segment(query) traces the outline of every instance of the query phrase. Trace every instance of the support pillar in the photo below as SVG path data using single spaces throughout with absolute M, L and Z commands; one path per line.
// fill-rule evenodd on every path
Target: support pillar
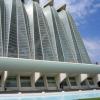
M 18 89 L 20 92 L 21 88 L 20 77 L 20 75 L 18 75 L 17 78 L 17 83 Z
M 1 83 L 2 91 L 4 91 L 5 85 L 8 75 L 8 71 L 4 71 L 2 74 L 1 79 Z

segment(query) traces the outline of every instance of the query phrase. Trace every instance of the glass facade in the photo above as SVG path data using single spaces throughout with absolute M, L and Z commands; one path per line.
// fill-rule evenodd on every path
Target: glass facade
M 47 76 L 47 80 L 49 88 L 50 87 L 56 87 L 56 81 L 55 77 L 49 76 Z
M 87 86 L 87 84 L 86 80 L 82 82 L 81 81 L 81 86 Z
M 63 88 L 64 86 L 68 86 L 67 80 L 65 78 L 60 84 L 60 88 L 64 89 Z
M 25 23 L 25 19 L 24 12 L 25 12 L 23 8 L 23 6 L 20 0 L 16 0 L 16 4 L 17 8 L 16 6 L 17 16 L 17 26 L 18 24 L 17 28 L 17 32 L 18 40 L 17 39 L 18 47 L 18 53 L 19 53 L 18 57 L 21 58 L 30 58 L 30 51 L 28 38 L 27 31 Z
M 90 86 L 94 85 L 94 81 L 92 77 L 90 77 L 86 80 L 88 80 L 89 85 L 92 85 Z
M 9 57 L 21 58 L 32 59 L 41 60 L 58 61 L 67 62 L 91 63 L 91 62 L 88 55 L 82 40 L 78 31 L 77 30 L 76 26 L 72 17 L 69 13 L 68 11 L 62 10 L 59 12 L 57 12 L 55 8 L 49 5 L 42 9 L 38 3 L 39 2 L 31 2 L 31 4 L 27 3 L 24 4 L 23 0 L 12 0 L 8 1 L 11 2 L 8 4 L 6 0 L 0 0 L 0 56 Z M 28 6 L 30 6 L 30 11 L 28 7 Z
M 82 40 L 80 34 L 77 30 L 77 28 L 73 19 L 71 15 L 68 13 L 67 16 L 68 14 L 68 19 L 70 24 L 70 28 L 72 32 L 72 35 L 74 43 L 76 50 L 77 58 L 79 62 L 84 63 L 91 63 L 90 59 L 87 53 L 86 49 Z
M 17 87 L 17 81 L 16 76 L 9 76 L 7 79 L 6 84 L 5 82 L 5 87 Z
M 5 42 L 5 38 L 6 24 L 6 7 L 4 1 L 5 0 L 0 0 L 0 25 L 1 23 L 0 28 L 0 52 L 1 50 L 0 54 L 1 56 L 5 55 L 5 44 L 4 40 Z
M 11 19 L 10 30 L 9 39 L 8 52 L 8 57 L 18 57 L 18 51 L 17 38 L 17 22 L 16 18 L 17 20 L 16 7 L 16 0 L 13 0 L 12 6 L 13 10 L 12 8 Z
M 39 22 L 35 22 L 38 24 L 39 32 L 38 34 L 40 35 L 40 42 L 38 41 L 35 43 L 35 47 L 36 46 L 40 43 L 41 43 L 41 47 L 43 56 L 43 60 L 55 60 L 55 55 L 54 57 L 53 50 L 51 44 L 50 38 L 49 35 L 50 33 L 48 32 L 50 32 L 47 26 L 49 25 L 45 22 L 48 20 L 45 20 L 45 17 L 41 8 L 38 3 L 37 4 L 36 2 L 34 7 L 36 7 L 35 11 L 37 12 L 37 21 Z M 33 15 L 36 16 L 36 14 Z M 35 21 L 35 18 L 34 19 Z
M 31 78 L 27 76 L 20 76 L 20 79 L 21 87 L 31 87 Z
M 77 82 L 75 77 L 69 77 L 69 79 L 71 86 L 77 86 Z
M 1 20 L 1 9 L 0 11 L 0 56 L 3 56 L 3 48 L 2 37 L 2 33 Z
M 40 38 L 39 28 L 38 21 L 36 8 L 34 3 L 33 5 L 33 9 L 34 17 L 34 25 L 35 23 L 34 28 L 34 34 L 35 48 L 35 59 L 37 59 L 42 60 L 43 58 L 42 50 L 42 46 Z

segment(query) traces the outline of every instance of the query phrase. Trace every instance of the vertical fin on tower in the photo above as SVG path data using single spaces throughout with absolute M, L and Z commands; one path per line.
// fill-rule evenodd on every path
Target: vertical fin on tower
M 57 12 L 60 12 L 62 10 L 66 10 L 66 4 L 64 4 L 60 6 L 57 10 Z

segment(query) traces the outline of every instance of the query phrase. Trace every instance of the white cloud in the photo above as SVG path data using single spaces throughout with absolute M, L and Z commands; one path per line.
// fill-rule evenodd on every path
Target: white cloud
M 100 63 L 100 61 L 98 61 L 100 59 L 100 40 L 96 39 L 98 40 L 85 39 L 84 38 L 84 43 L 87 49 L 89 55 L 92 61 L 95 62 L 97 61 Z
M 93 4 L 94 0 L 81 0 L 75 4 L 72 4 L 70 3 L 70 10 L 72 13 L 77 14 L 78 17 L 82 18 L 83 17 L 85 16 L 88 15 L 89 11 L 91 8 Z M 69 1 L 69 0 L 68 0 Z M 66 2 L 67 2 L 67 1 Z M 71 2 L 71 1 L 70 2 Z

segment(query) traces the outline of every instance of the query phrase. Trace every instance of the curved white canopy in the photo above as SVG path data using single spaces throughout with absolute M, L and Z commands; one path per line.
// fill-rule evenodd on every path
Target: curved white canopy
M 0 70 L 3 71 L 28 71 L 32 72 L 30 71 L 35 72 L 47 72 L 52 73 L 50 72 L 55 73 L 63 73 L 61 72 L 68 73 L 83 73 L 92 74 L 96 74 L 100 73 L 100 65 L 90 64 L 75 63 L 59 62 L 53 61 L 49 61 L 37 60 L 29 59 L 13 58 L 9 58 L 1 57 L 0 60 Z

